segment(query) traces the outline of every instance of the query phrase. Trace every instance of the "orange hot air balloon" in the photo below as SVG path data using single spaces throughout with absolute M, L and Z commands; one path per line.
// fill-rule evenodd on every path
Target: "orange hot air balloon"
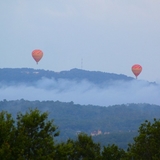
M 131 68 L 133 73 L 136 77 L 137 79 L 137 76 L 141 73 L 142 69 L 141 65 L 137 64 L 136 64 L 131 67 L 133 68 Z
M 38 65 L 38 63 L 41 59 L 43 56 L 43 52 L 41 50 L 37 49 L 32 51 L 32 56 L 37 63 Z

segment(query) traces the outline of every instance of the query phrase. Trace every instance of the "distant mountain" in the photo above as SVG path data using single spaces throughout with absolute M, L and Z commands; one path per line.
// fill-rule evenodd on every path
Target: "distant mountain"
M 122 74 L 108 73 L 97 71 L 89 71 L 78 69 L 72 69 L 68 71 L 54 72 L 55 71 L 43 70 L 37 70 L 29 68 L 4 68 L 0 69 L 0 82 L 7 83 L 18 82 L 16 83 L 22 82 L 27 83 L 31 83 L 36 81 L 44 77 L 49 78 L 54 78 L 55 80 L 59 79 L 63 79 L 79 81 L 86 80 L 93 83 L 97 84 L 106 83 L 112 81 L 120 81 L 118 80 L 125 81 L 130 81 L 134 79 L 135 78 L 129 77 L 127 76 Z

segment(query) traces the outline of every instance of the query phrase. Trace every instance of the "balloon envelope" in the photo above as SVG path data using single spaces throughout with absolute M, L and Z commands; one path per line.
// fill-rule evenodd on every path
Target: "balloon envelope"
M 43 56 L 43 52 L 41 50 L 37 49 L 32 51 L 32 56 L 37 63 L 38 65 L 38 63 L 41 59 Z
M 141 73 L 142 69 L 141 65 L 137 64 L 136 64 L 132 66 L 132 71 L 133 73 L 136 77 L 137 79 L 137 76 Z

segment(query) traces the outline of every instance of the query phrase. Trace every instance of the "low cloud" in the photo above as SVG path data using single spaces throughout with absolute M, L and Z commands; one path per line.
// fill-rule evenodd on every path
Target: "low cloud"
M 31 85 L 21 84 L 17 84 L 11 83 L 13 84 L 9 85 L 0 84 L 0 100 L 6 99 L 7 100 L 12 100 L 23 99 L 32 101 L 33 100 L 41 100 L 39 101 L 47 100 L 60 101 L 64 102 L 68 102 L 72 101 L 77 104 L 83 104 L 87 105 L 90 104 L 95 105 L 106 106 L 118 104 L 135 103 L 147 103 L 160 105 L 160 97 L 159 99 L 160 91 L 160 85 L 151 83 L 144 81 L 135 80 L 127 82 L 121 81 L 114 81 L 109 83 L 98 85 L 92 83 L 84 80 L 79 82 L 60 79 L 59 80 L 43 78 L 37 82 Z

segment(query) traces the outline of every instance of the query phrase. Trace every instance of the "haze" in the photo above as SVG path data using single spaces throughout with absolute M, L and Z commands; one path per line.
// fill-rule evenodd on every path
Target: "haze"
M 101 84 L 100 86 L 84 80 L 79 82 L 60 79 L 56 81 L 52 79 L 43 78 L 36 83 L 36 85 L 14 84 L 13 83 L 9 86 L 1 83 L 0 90 L 0 100 L 6 99 L 7 100 L 12 100 L 23 99 L 32 101 L 35 100 L 43 101 L 44 100 L 49 100 L 65 102 L 70 102 L 72 101 L 77 104 L 83 104 L 87 105 L 89 104 L 102 106 L 106 106 L 118 104 L 137 103 L 147 103 L 160 105 L 160 97 L 159 99 L 160 91 L 160 84 L 150 84 L 145 81 L 140 81 L 134 80 L 126 82 L 122 81 L 115 81 L 109 85 L 107 84 Z

